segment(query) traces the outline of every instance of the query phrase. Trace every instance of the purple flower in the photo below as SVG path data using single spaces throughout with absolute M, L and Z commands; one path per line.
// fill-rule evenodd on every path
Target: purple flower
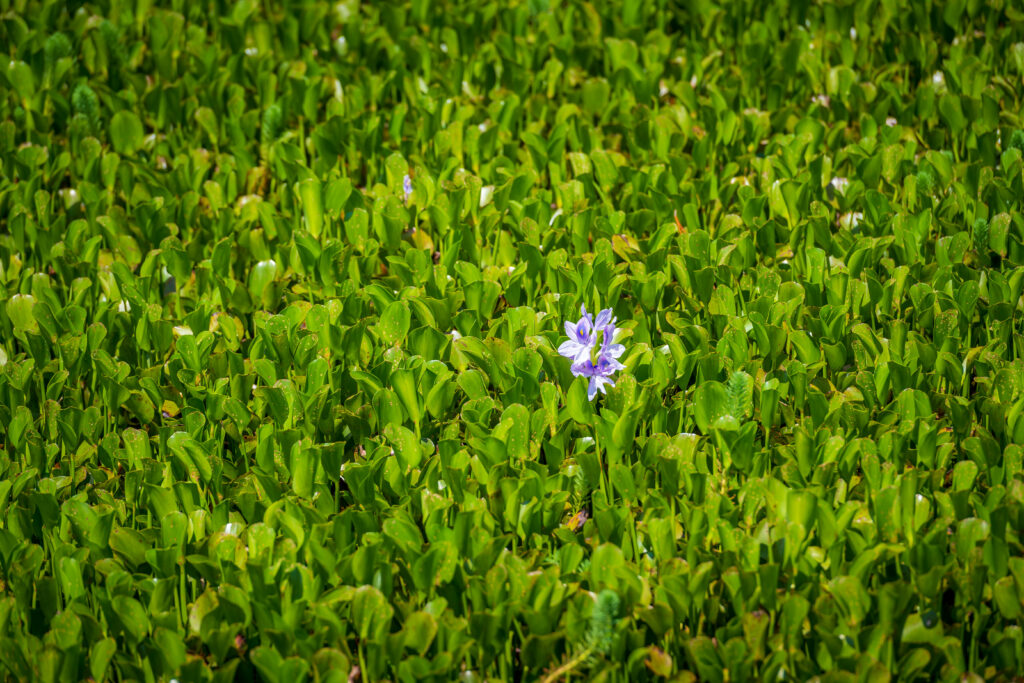
M 408 174 L 403 177 L 403 184 L 404 200 L 407 205 L 411 196 L 413 192 L 413 187 L 411 178 Z
M 561 344 L 558 349 L 559 354 L 569 359 L 575 364 L 590 355 L 596 336 L 592 316 L 586 311 L 585 305 L 581 305 L 581 319 L 574 324 L 568 321 L 563 324 L 569 340 Z M 599 317 L 606 312 L 602 311 Z
M 590 378 L 588 389 L 588 398 L 593 401 L 598 391 L 606 393 L 605 384 L 615 385 L 612 376 L 616 371 L 623 369 L 624 365 L 617 360 L 625 351 L 624 346 L 613 341 L 616 329 L 612 309 L 604 309 L 598 315 L 596 321 L 592 321 L 591 316 L 586 312 L 585 307 L 581 306 L 581 319 L 576 323 L 566 322 L 564 327 L 570 339 L 559 346 L 558 353 L 571 361 L 571 371 L 574 376 L 584 376 Z M 594 354 L 597 343 L 598 331 L 601 331 L 602 343 L 595 359 Z
M 588 399 L 593 400 L 598 392 L 607 393 L 605 385 L 615 386 L 612 376 L 615 372 L 626 367 L 617 360 L 624 352 L 624 345 L 611 343 L 614 332 L 614 326 L 610 325 L 603 330 L 604 341 L 596 362 L 589 358 L 573 365 L 571 369 L 575 376 L 584 376 L 590 378 L 588 389 Z

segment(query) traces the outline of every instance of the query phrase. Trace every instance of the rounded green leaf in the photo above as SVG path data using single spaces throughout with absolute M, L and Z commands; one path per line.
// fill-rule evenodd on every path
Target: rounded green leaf
M 113 607 L 126 632 L 132 636 L 136 641 L 140 641 L 148 632 L 150 628 L 150 622 L 146 612 L 138 601 L 125 595 L 118 595 L 113 600 Z
M 570 417 L 579 424 L 590 424 L 592 420 L 593 410 L 587 394 L 588 381 L 584 376 L 575 378 L 566 395 L 565 403 Z
M 137 115 L 133 111 L 121 110 L 112 117 L 109 128 L 110 140 L 113 147 L 119 154 L 132 154 L 142 146 L 144 139 L 144 131 L 142 123 Z
M 406 337 L 410 327 L 411 313 L 409 308 L 405 301 L 396 301 L 387 305 L 380 317 L 377 327 L 380 337 L 389 345 L 394 345 Z
M 388 440 L 394 452 L 405 471 L 418 467 L 422 461 L 423 455 L 419 440 L 413 432 L 403 426 L 395 424 L 387 424 L 384 429 L 384 435 Z
M 38 323 L 33 313 L 33 307 L 35 306 L 36 300 L 34 296 L 27 294 L 16 294 L 7 301 L 6 308 L 6 312 L 12 323 L 16 332 L 38 331 Z
M 423 611 L 417 611 L 406 617 L 403 627 L 403 641 L 406 648 L 417 652 L 421 655 L 425 654 L 433 641 L 438 629 L 437 621 L 433 615 Z
M 715 381 L 709 381 L 698 386 L 694 396 L 694 413 L 698 426 L 702 433 L 707 434 L 712 426 L 721 418 L 730 415 L 730 404 L 729 395 L 724 385 Z
M 260 301 L 267 288 L 275 279 L 277 272 L 277 263 L 272 259 L 257 262 L 250 272 L 248 286 L 251 297 L 256 302 Z
M 394 612 L 386 597 L 377 589 L 372 586 L 361 586 L 355 590 L 350 609 L 350 617 L 360 638 L 375 641 L 379 639 L 386 633 Z

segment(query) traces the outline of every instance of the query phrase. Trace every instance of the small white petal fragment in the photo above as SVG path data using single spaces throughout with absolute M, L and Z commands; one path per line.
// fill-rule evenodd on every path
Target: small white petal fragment
M 489 185 L 481 188 L 479 204 L 481 209 L 491 202 L 495 189 L 495 185 Z
M 844 177 L 834 177 L 831 181 L 833 188 L 840 194 L 845 196 L 847 190 L 849 186 L 849 180 Z
M 863 212 L 848 212 L 840 216 L 838 221 L 840 226 L 846 229 L 852 229 L 858 226 L 863 218 Z

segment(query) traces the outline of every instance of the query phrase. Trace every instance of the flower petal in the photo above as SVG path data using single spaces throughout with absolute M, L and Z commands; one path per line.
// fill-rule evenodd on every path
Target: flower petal
M 558 347 L 558 353 L 563 356 L 570 359 L 574 359 L 579 355 L 581 345 L 577 342 L 571 339 L 564 342 Z
M 569 321 L 564 321 L 564 329 L 567 335 L 571 340 L 576 338 L 576 325 Z
M 598 377 L 592 377 L 588 386 L 588 400 L 592 401 L 595 397 L 597 393 L 598 389 Z
M 581 375 L 590 377 L 597 374 L 596 369 L 592 362 L 588 359 L 575 362 L 570 369 L 576 377 Z
M 602 349 L 602 355 L 613 358 L 619 358 L 624 353 L 625 349 L 624 345 L 620 344 L 609 344 Z
M 575 330 L 575 335 L 580 343 L 588 344 L 592 342 L 593 331 L 589 320 L 584 318 L 577 323 Z
M 603 310 L 599 312 L 595 325 L 596 328 L 604 328 L 612 320 L 612 316 L 613 310 L 610 308 Z

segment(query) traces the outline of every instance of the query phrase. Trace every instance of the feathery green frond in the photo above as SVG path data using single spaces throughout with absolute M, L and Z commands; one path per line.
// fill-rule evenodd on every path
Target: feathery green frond
M 1019 129 L 1012 132 L 1009 142 L 1009 147 L 1017 149 L 1023 153 L 1024 153 L 1024 130 L 1019 130 Z
M 593 653 L 606 654 L 610 652 L 614 639 L 614 626 L 620 606 L 620 597 L 614 592 L 606 588 L 599 594 L 591 618 L 586 637 L 586 645 Z
M 72 93 L 72 108 L 75 114 L 81 114 L 90 128 L 90 132 L 94 133 L 100 129 L 99 101 L 94 91 L 87 84 L 79 84 Z
M 727 391 L 729 399 L 729 411 L 732 416 L 741 421 L 752 414 L 752 404 L 753 378 L 748 374 L 741 371 L 734 371 L 730 377 L 727 387 Z
M 975 221 L 972 228 L 972 238 L 975 250 L 988 250 L 989 223 L 984 218 L 979 217 Z
M 45 68 L 50 71 L 56 62 L 60 59 L 71 55 L 73 48 L 71 42 L 65 34 L 61 33 L 54 33 L 47 38 L 44 47 L 44 54 Z

